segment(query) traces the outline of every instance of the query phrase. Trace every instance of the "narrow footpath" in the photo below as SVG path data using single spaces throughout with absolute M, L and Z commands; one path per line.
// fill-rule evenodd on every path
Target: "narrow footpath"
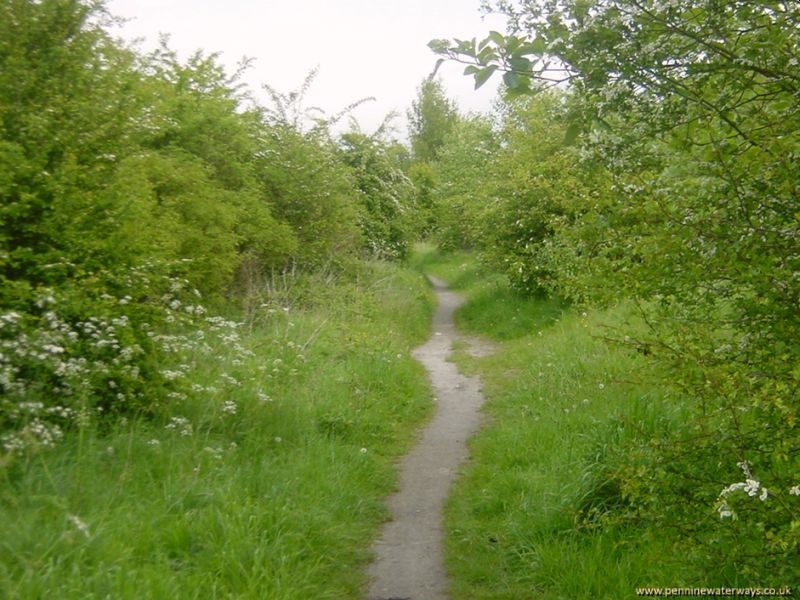
M 483 401 L 479 379 L 462 375 L 454 364 L 448 361 L 454 340 L 470 340 L 457 334 L 453 322 L 453 313 L 463 300 L 460 296 L 448 290 L 445 283 L 430 276 L 439 303 L 433 319 L 433 335 L 427 343 L 413 351 L 413 356 L 424 365 L 429 374 L 436 400 L 437 410 L 433 418 L 422 432 L 417 444 L 400 462 L 399 490 L 387 500 L 393 518 L 385 524 L 380 538 L 373 547 L 376 557 L 367 572 L 372 577 L 367 600 L 443 600 L 447 598 L 448 582 L 443 563 L 443 507 L 450 487 L 456 476 L 458 468 L 467 458 L 466 440 L 478 428 L 480 421 L 479 409 Z M 486 346 L 479 343 L 472 349 L 476 353 L 485 353 Z

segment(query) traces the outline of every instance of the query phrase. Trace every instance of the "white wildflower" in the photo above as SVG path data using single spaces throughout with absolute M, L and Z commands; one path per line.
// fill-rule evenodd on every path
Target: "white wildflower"
M 720 519 L 731 518 L 735 519 L 737 517 L 735 515 L 726 502 L 724 501 L 719 504 L 718 508 L 718 512 L 720 517 Z
M 760 482 L 756 480 L 752 479 L 747 479 L 745 483 L 744 491 L 751 497 L 755 497 L 758 492 L 760 486 Z
M 67 515 L 67 518 L 72 525 L 86 537 L 90 537 L 90 534 L 88 526 L 85 522 L 81 520 L 78 516 L 69 514 L 71 515 Z
M 191 424 L 187 418 L 179 416 L 176 416 L 171 418 L 170 422 L 165 426 L 165 429 L 172 430 L 179 430 L 181 436 L 189 436 L 193 434 L 193 429 Z
M 223 452 L 222 448 L 216 447 L 204 447 L 204 451 L 211 455 L 212 459 L 213 458 L 221 461 Z

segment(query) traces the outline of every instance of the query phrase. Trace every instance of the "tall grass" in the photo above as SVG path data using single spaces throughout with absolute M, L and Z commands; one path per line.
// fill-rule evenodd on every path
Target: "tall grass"
M 626 500 L 614 474 L 629 463 L 629 444 L 680 419 L 668 405 L 639 353 L 610 346 L 601 339 L 625 322 L 627 327 L 635 327 L 624 307 L 587 314 L 572 310 L 554 301 L 518 297 L 497 274 L 482 273 L 479 265 L 467 255 L 442 256 L 424 247 L 416 259 L 419 266 L 457 284 L 468 299 L 455 316 L 463 330 L 502 340 L 493 356 L 478 359 L 461 352 L 457 356 L 462 367 L 481 376 L 487 398 L 487 424 L 471 442 L 471 461 L 456 484 L 446 509 L 447 560 L 453 579 L 453 597 L 461 599 L 582 598 L 634 598 L 636 586 L 677 585 L 683 575 L 671 563 L 670 540 L 643 526 L 611 524 L 606 517 Z
M 430 413 L 431 397 L 424 372 L 407 351 L 427 337 L 433 298 L 419 275 L 383 264 L 372 264 L 353 276 L 325 282 L 310 280 L 303 285 L 318 286 L 311 302 L 290 304 L 303 294 L 289 294 L 278 303 L 267 301 L 243 324 L 203 335 L 208 351 L 175 356 L 196 390 L 190 397 L 166 399 L 157 417 L 117 423 L 104 432 L 92 429 L 71 432 L 57 448 L 30 455 L 0 473 L 0 597 L 77 599 L 250 598 L 262 599 L 359 598 L 369 545 L 386 513 L 382 499 L 394 486 L 393 460 L 407 448 L 413 429 Z

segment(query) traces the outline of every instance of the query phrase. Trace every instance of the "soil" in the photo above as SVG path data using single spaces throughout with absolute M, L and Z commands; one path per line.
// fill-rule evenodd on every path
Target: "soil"
M 438 298 L 438 305 L 433 322 L 434 333 L 428 342 L 413 351 L 413 355 L 428 371 L 436 401 L 436 414 L 420 434 L 417 444 L 402 460 L 399 466 L 399 490 L 387 499 L 392 517 L 384 526 L 381 537 L 374 545 L 375 560 L 368 569 L 371 580 L 367 600 L 438 600 L 447 598 L 448 581 L 443 562 L 443 508 L 449 489 L 457 474 L 459 466 L 468 458 L 466 441 L 481 423 L 480 408 L 484 400 L 478 378 L 463 376 L 449 359 L 455 340 L 467 341 L 474 355 L 484 355 L 492 349 L 488 343 L 461 336 L 455 331 L 452 314 L 464 299 L 448 290 L 445 283 L 433 277 L 429 277 Z

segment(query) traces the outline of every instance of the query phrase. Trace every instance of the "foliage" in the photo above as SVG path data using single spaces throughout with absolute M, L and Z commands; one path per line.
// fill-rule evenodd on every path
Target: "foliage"
M 119 211 L 125 203 L 115 203 L 109 189 L 120 162 L 136 149 L 132 134 L 137 111 L 134 90 L 137 80 L 129 53 L 114 46 L 97 24 L 99 14 L 94 5 L 54 0 L 39 3 L 5 2 L 0 27 L 0 122 L 1 132 L 0 173 L 0 309 L 2 328 L 0 427 L 3 431 L 3 462 L 26 449 L 50 445 L 66 427 L 85 423 L 100 412 L 145 410 L 154 396 L 169 390 L 168 382 L 159 374 L 158 361 L 164 348 L 150 337 L 170 317 L 170 304 L 186 285 L 170 275 L 170 265 L 151 262 L 122 248 L 115 235 L 120 229 Z
M 494 133 L 492 121 L 481 117 L 465 117 L 458 120 L 444 139 L 438 154 L 436 165 L 438 183 L 432 194 L 438 225 L 437 238 L 442 249 L 463 249 L 477 246 L 486 233 L 481 225 L 495 198 L 492 175 L 496 167 L 500 145 Z
M 411 143 L 412 154 L 415 161 L 431 163 L 437 159 L 439 151 L 445 142 L 445 138 L 458 120 L 458 113 L 452 101 L 446 97 L 441 80 L 431 77 L 423 81 L 418 90 L 417 97 L 412 103 L 412 108 L 408 111 L 409 129 L 409 136 Z
M 429 163 L 419 162 L 412 162 L 407 168 L 407 173 L 414 186 L 414 202 L 416 209 L 413 216 L 414 230 L 418 233 L 419 237 L 424 239 L 429 237 L 437 230 L 437 212 L 434 202 L 434 195 L 438 180 L 437 172 L 434 166 Z
M 437 169 L 439 153 L 446 142 L 447 137 L 461 120 L 455 104 L 445 94 L 441 81 L 432 76 L 424 80 L 418 89 L 416 98 L 407 114 L 412 163 L 407 167 L 408 175 L 415 187 L 416 222 L 414 227 L 422 238 L 433 235 L 438 229 L 439 210 L 436 204 L 435 190 L 439 184 Z
M 319 265 L 329 260 L 340 260 L 355 253 L 360 245 L 357 223 L 358 211 L 355 199 L 357 192 L 346 166 L 339 161 L 335 144 L 325 135 L 318 133 L 305 133 L 284 123 L 268 123 L 260 138 L 260 148 L 255 161 L 259 182 L 278 219 L 289 224 L 298 241 L 293 254 L 294 259 L 302 264 Z
M 492 33 L 483 41 L 432 42 L 432 47 L 443 55 L 465 62 L 478 84 L 499 71 L 513 94 L 537 90 L 559 81 L 570 81 L 572 114 L 564 124 L 564 142 L 580 142 L 575 152 L 562 153 L 565 173 L 581 165 L 590 169 L 592 186 L 576 188 L 571 210 L 542 230 L 536 218 L 529 230 L 543 252 L 531 255 L 562 293 L 590 302 L 605 302 L 619 292 L 636 301 L 651 328 L 632 342 L 670 367 L 673 400 L 692 409 L 685 427 L 642 448 L 622 479 L 623 491 L 633 502 L 632 514 L 678 530 L 686 558 L 706 567 L 724 562 L 756 578 L 795 575 L 799 545 L 797 522 L 798 372 L 798 227 L 797 211 L 800 108 L 798 104 L 798 8 L 795 4 L 766 1 L 613 0 L 589 2 L 555 1 L 495 3 L 511 17 L 511 34 Z M 552 173 L 550 186 L 568 185 L 569 178 Z M 733 581 L 734 574 L 722 571 L 721 580 Z
M 287 268 L 311 270 L 329 262 L 344 263 L 359 255 L 362 211 L 351 165 L 345 162 L 327 127 L 352 107 L 329 119 L 318 118 L 309 132 L 298 116 L 303 95 L 271 92 L 272 108 L 257 105 L 239 83 L 241 71 L 230 77 L 213 56 L 198 52 L 183 62 L 164 44 L 148 55 L 119 45 L 103 29 L 110 20 L 101 2 L 74 0 L 9 0 L 0 6 L 0 388 L 0 432 L 4 446 L 3 463 L 54 440 L 69 429 L 153 412 L 185 393 L 189 384 L 162 365 L 181 343 L 180 327 L 192 329 L 208 307 L 220 309 L 225 298 L 239 298 L 267 285 L 270 276 Z M 376 170 L 369 184 L 404 195 L 405 181 L 392 169 Z M 390 237 L 403 229 L 406 216 L 389 211 L 384 197 L 379 219 Z
M 375 136 L 369 136 L 355 131 L 341 135 L 339 143 L 341 160 L 350 167 L 359 195 L 362 211 L 360 225 L 366 250 L 375 258 L 402 259 L 407 254 L 412 222 L 410 213 L 413 209 L 413 185 L 403 171 L 390 146 Z

